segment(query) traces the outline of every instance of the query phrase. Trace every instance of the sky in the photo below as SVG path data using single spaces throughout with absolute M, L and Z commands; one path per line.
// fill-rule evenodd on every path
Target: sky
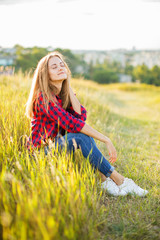
M 66 48 L 73 50 L 110 50 L 122 48 L 127 49 L 132 49 L 133 47 L 137 49 L 160 49 L 160 33 L 159 29 L 160 23 L 160 0 L 0 0 L 0 21 L 1 25 L 0 30 L 0 47 L 12 47 L 16 44 L 19 44 L 25 47 L 30 47 L 37 46 L 41 47 Z

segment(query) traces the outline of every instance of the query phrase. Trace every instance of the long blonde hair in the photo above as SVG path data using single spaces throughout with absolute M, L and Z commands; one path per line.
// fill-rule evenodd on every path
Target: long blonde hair
M 50 80 L 48 70 L 48 62 L 50 58 L 56 56 L 60 58 L 63 62 L 67 70 L 67 77 L 68 78 L 63 81 L 61 90 L 59 95 L 62 100 L 62 106 L 65 110 L 66 109 L 71 105 L 69 94 L 69 83 L 71 76 L 71 72 L 67 64 L 64 59 L 64 57 L 60 52 L 56 51 L 49 53 L 45 56 L 39 61 L 35 70 L 33 78 L 30 92 L 28 100 L 26 104 L 26 110 L 25 114 L 28 118 L 32 118 L 33 116 L 33 105 L 35 102 L 35 108 L 37 112 L 37 102 L 40 91 L 41 92 L 45 98 L 44 105 L 44 106 L 48 112 L 48 107 L 49 101 L 51 101 L 55 103 L 53 95 L 57 95 L 58 91 L 58 90 L 54 85 L 50 83 Z

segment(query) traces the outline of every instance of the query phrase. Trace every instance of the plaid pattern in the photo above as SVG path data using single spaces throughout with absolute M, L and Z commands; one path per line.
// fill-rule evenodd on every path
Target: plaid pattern
M 80 131 L 83 127 L 85 124 L 87 110 L 81 105 L 81 115 L 74 111 L 73 107 L 71 106 L 67 111 L 62 108 L 62 101 L 58 95 L 56 96 L 58 103 L 56 104 L 50 101 L 49 103 L 48 110 L 48 114 L 44 106 L 43 94 L 41 92 L 38 98 L 38 99 L 37 110 L 37 114 L 34 107 L 33 112 L 33 117 L 31 120 L 31 127 L 32 131 L 30 136 L 27 141 L 27 146 L 28 150 L 36 148 L 40 148 L 42 144 L 46 142 L 46 139 L 50 138 L 52 141 L 59 134 L 64 135 L 66 130 L 68 132 L 75 133 L 80 132 Z

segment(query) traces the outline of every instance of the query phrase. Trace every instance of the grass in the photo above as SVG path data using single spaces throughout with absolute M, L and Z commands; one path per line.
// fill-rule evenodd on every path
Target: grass
M 30 158 L 24 146 L 25 135 L 30 135 L 30 122 L 24 115 L 26 102 L 31 84 L 31 77 L 20 73 L 14 76 L 0 76 L 0 93 L 1 97 L 0 106 L 0 202 L 0 238 L 14 240 L 67 239 L 75 240 L 82 239 L 87 240 L 96 239 L 160 239 L 160 146 L 160 88 L 143 84 L 118 84 L 100 85 L 89 80 L 77 79 L 71 79 L 71 85 L 81 103 L 87 108 L 87 123 L 111 139 L 117 151 L 118 158 L 114 166 L 116 170 L 125 176 L 131 178 L 140 186 L 149 190 L 149 194 L 144 198 L 132 196 L 118 197 L 109 196 L 106 191 L 101 191 L 98 170 L 94 173 L 88 159 L 84 158 L 80 150 L 76 151 L 75 156 L 67 156 L 65 150 L 61 153 L 52 150 L 52 154 L 45 156 L 43 150 L 35 153 L 35 157 Z M 108 151 L 102 142 L 95 140 L 102 153 L 108 158 Z

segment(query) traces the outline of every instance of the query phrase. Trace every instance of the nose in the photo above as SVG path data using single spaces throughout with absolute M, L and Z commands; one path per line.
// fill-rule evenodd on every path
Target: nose
M 61 66 L 59 66 L 58 69 L 58 75 L 62 72 L 64 72 L 64 68 Z
M 58 65 L 58 70 L 62 70 L 64 68 L 60 65 Z
M 63 68 L 60 64 L 59 69 L 63 69 Z

